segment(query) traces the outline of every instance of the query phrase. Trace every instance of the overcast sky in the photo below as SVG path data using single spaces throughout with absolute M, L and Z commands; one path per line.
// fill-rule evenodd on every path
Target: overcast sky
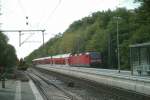
M 34 29 L 46 29 L 45 36 L 45 41 L 49 40 L 51 38 L 56 34 L 60 32 L 62 33 L 68 28 L 71 23 L 84 17 L 88 16 L 93 12 L 105 10 L 109 9 L 114 10 L 117 6 L 122 7 L 127 7 L 128 9 L 132 9 L 138 6 L 136 5 L 138 4 L 133 4 L 133 0 L 1 0 L 1 10 L 2 14 L 0 18 L 1 23 L 2 21 L 1 29 L 3 30 L 7 30 Z M 18 57 L 19 58 L 27 56 L 30 53 L 35 49 L 37 49 L 41 44 L 42 46 L 42 36 L 41 32 L 30 32 L 31 34 L 26 34 L 22 35 L 21 40 L 22 38 L 22 42 L 28 37 L 32 34 L 30 37 L 28 41 L 38 41 L 35 43 L 27 43 L 25 42 L 20 48 L 19 45 L 19 33 L 15 32 L 17 33 L 5 33 L 9 38 L 9 43 L 13 45 L 16 49 Z M 28 24 L 30 25 L 26 25 L 26 22 L 30 23 Z M 25 18 L 28 17 L 28 20 Z

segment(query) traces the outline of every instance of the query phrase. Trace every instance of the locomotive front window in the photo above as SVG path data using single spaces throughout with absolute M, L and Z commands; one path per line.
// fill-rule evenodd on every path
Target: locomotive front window
M 90 53 L 91 58 L 96 59 L 100 59 L 101 58 L 100 53 L 96 52 L 91 52 L 93 53 Z

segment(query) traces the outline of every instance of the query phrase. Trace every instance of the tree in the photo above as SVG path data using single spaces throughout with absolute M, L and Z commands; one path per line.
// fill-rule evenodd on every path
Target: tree
M 12 45 L 8 44 L 4 53 L 5 65 L 7 68 L 14 67 L 15 66 L 17 62 L 17 58 L 15 49 Z
M 150 24 L 150 0 L 138 0 L 136 1 L 141 2 L 141 6 L 138 8 L 134 10 L 128 10 L 124 8 L 119 8 L 113 11 L 110 10 L 106 11 L 96 12 L 94 13 L 90 16 L 85 17 L 79 20 L 72 23 L 69 27 L 63 34 L 56 36 L 48 41 L 45 46 L 46 46 L 47 50 L 50 51 L 46 56 L 55 55 L 55 54 L 64 53 L 74 53 L 81 52 L 94 51 L 101 52 L 103 56 L 104 60 L 104 64 L 103 68 L 117 68 L 117 29 L 116 24 L 117 26 L 117 20 L 113 18 L 116 17 L 121 17 L 118 21 L 119 27 L 118 31 L 119 35 L 119 42 L 121 65 L 121 69 L 130 69 L 129 60 L 129 45 L 135 43 L 139 43 L 148 42 L 150 39 L 150 28 L 149 30 Z M 45 48 L 40 47 L 40 48 L 32 52 L 26 59 L 31 62 L 34 58 L 42 57 L 41 53 L 40 51 Z
M 5 35 L 0 32 L 0 66 L 4 66 L 4 61 L 3 56 L 4 58 L 4 52 L 7 46 L 6 47 L 8 39 Z
M 7 43 L 8 41 L 8 40 L 7 36 L 1 33 L 0 34 L 0 67 L 3 67 L 4 70 L 7 70 L 13 68 L 16 64 L 17 58 L 16 53 L 14 47 Z

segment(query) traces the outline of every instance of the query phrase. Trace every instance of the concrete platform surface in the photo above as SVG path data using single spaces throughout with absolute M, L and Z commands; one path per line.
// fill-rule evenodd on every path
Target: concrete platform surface
M 26 82 L 22 82 L 18 80 L 6 80 L 5 84 L 5 88 L 2 88 L 2 83 L 0 80 L 0 100 L 43 100 L 41 96 L 36 88 L 32 81 Z M 37 97 L 38 94 L 38 99 Z M 35 92 L 36 90 L 36 94 Z
M 98 73 L 97 69 L 87 68 L 75 67 L 77 68 L 73 67 L 59 66 L 41 65 L 37 65 L 37 67 L 43 69 L 58 73 L 66 75 L 77 78 L 87 80 L 93 82 L 95 82 L 99 84 L 104 84 L 106 85 L 115 87 L 123 89 L 128 90 L 142 94 L 150 96 L 150 78 L 148 77 L 133 76 L 129 75 L 123 75 L 122 73 L 118 74 L 118 73 L 116 74 L 115 72 L 109 73 L 106 71 L 107 72 L 100 71 L 98 68 L 99 72 Z

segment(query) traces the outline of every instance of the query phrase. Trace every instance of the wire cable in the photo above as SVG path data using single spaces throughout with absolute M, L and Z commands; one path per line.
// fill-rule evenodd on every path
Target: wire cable
M 22 0 L 17 0 L 20 7 L 22 11 L 22 13 L 24 17 L 27 17 L 27 14 L 25 9 L 21 1 Z
M 57 4 L 50 14 L 49 13 L 48 17 L 43 24 L 45 28 L 47 26 L 48 22 L 53 15 L 56 11 L 60 4 L 61 4 L 62 0 L 59 0 Z
M 35 33 L 31 33 L 26 39 L 25 37 L 25 40 L 20 43 L 21 45 L 28 41 Z

